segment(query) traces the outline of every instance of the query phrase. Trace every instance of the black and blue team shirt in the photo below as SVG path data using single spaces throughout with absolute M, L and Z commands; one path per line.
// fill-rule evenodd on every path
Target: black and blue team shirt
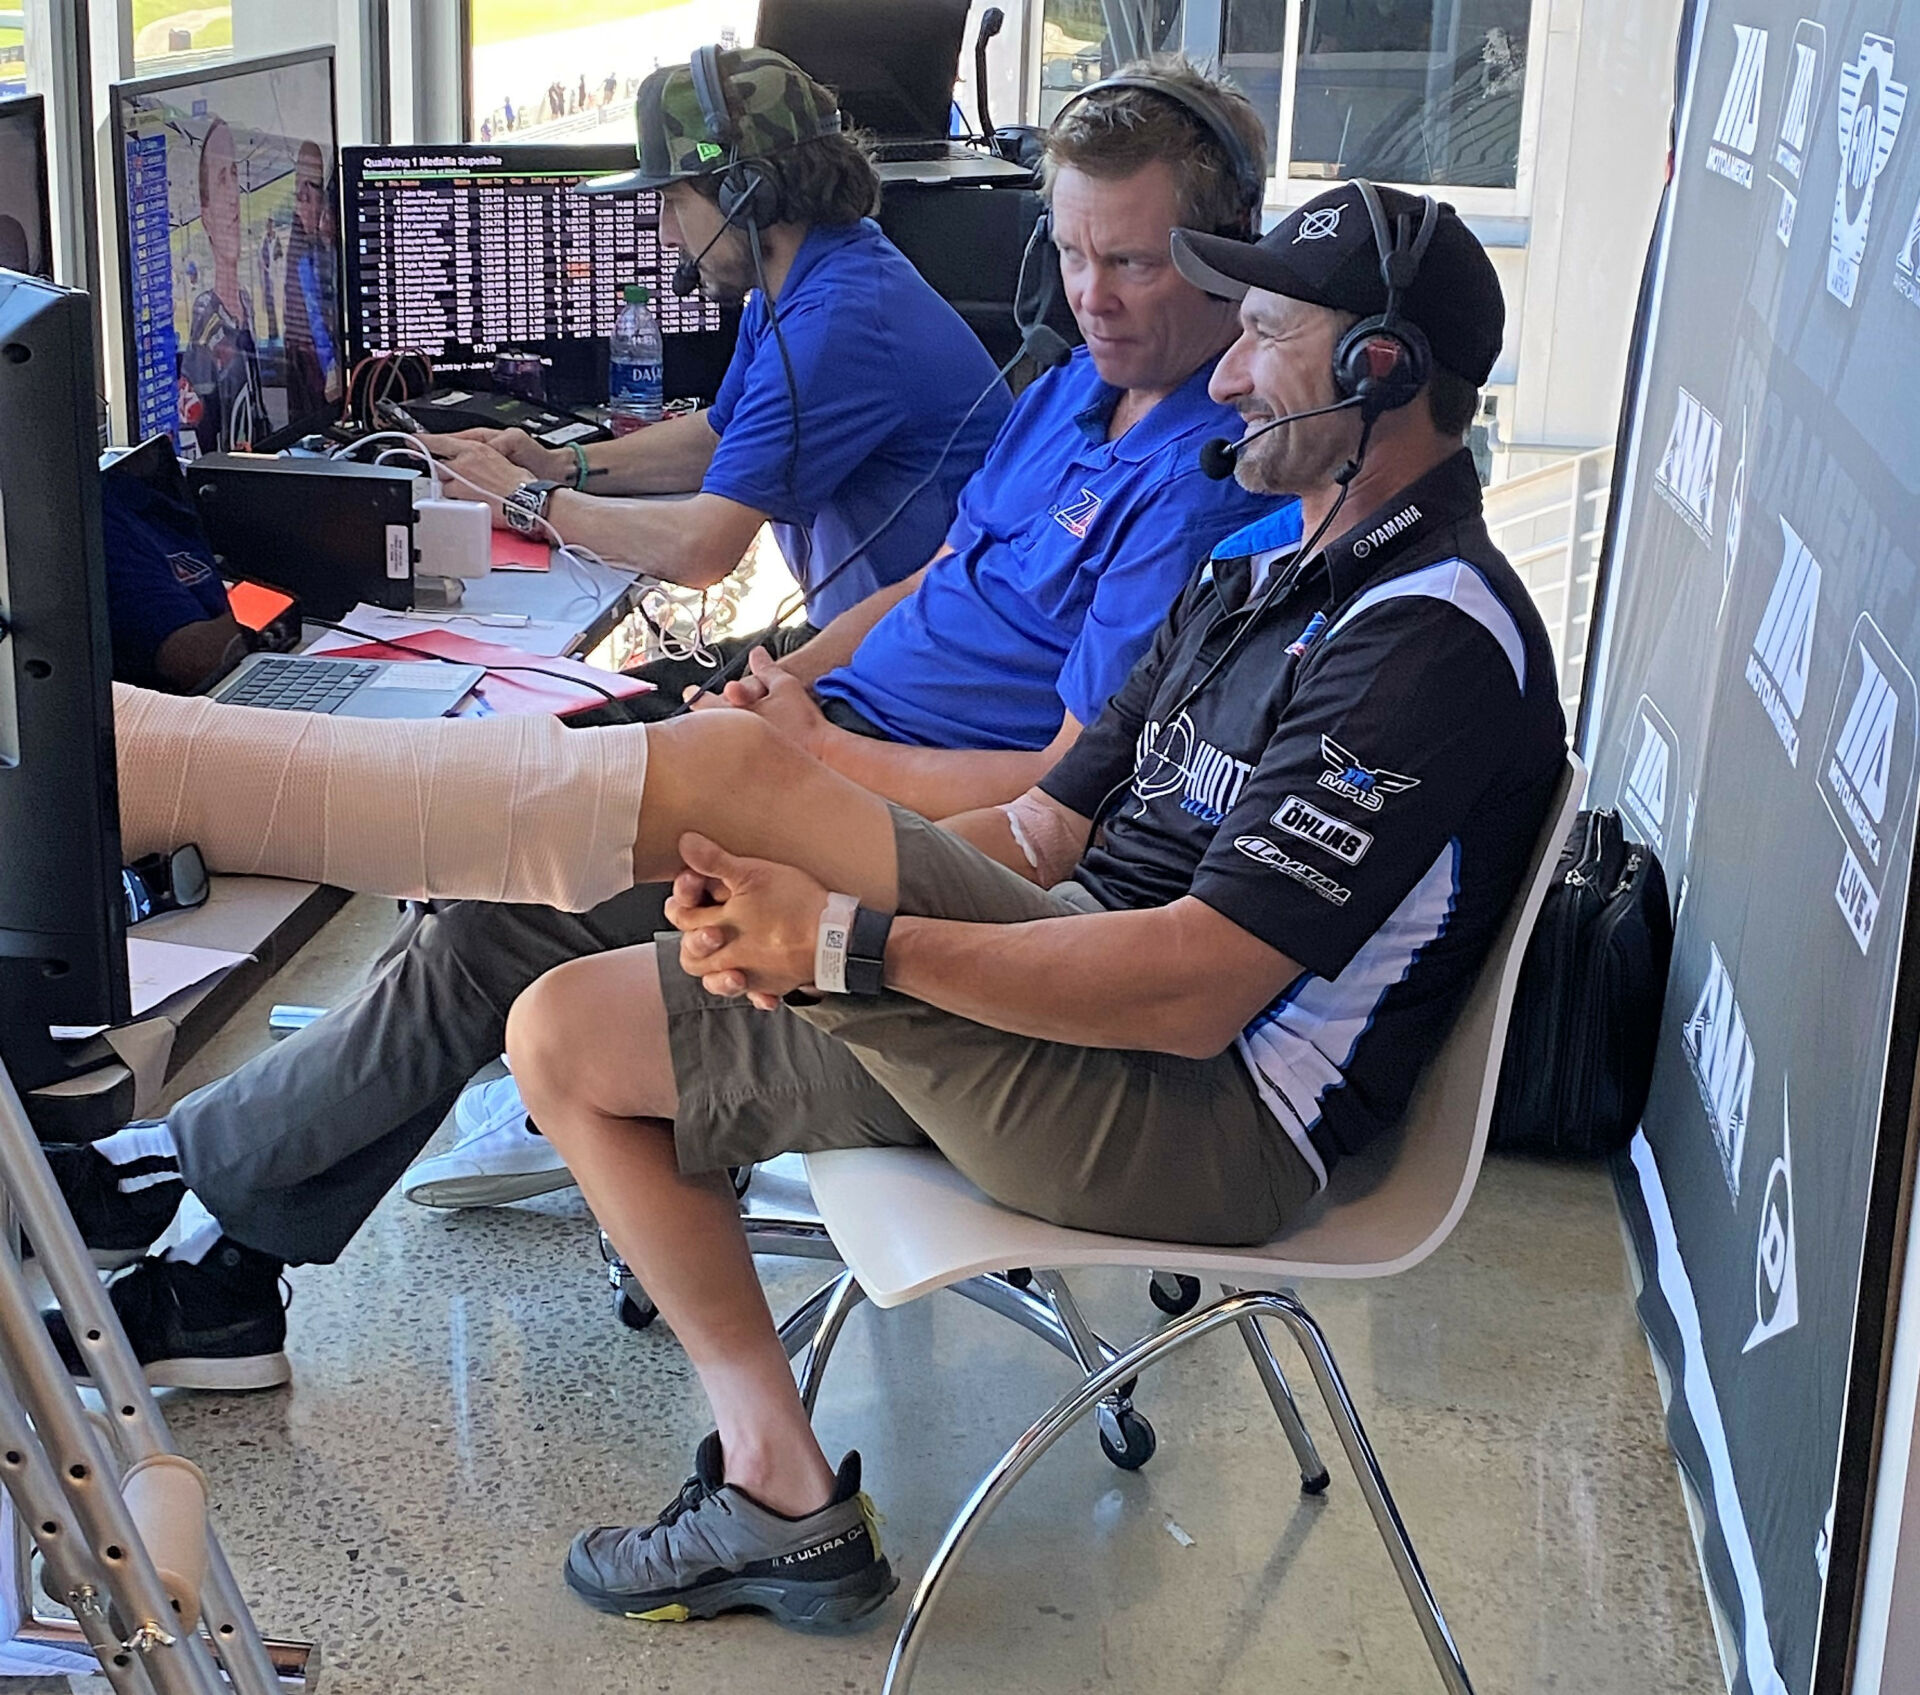
M 1085 348 L 1022 392 L 979 474 L 966 484 L 946 540 L 953 551 L 932 564 L 914 593 L 891 609 L 864 638 L 847 664 L 820 679 L 817 695 L 846 700 L 893 741 L 948 748 L 1038 749 L 1054 740 L 1066 709 L 1080 725 L 1090 723 L 1125 679 L 1212 541 L 1279 504 L 1200 474 L 1199 449 L 1208 437 L 1239 432 L 1238 416 L 1207 395 L 1216 360 L 1209 359 L 1116 439 L 1107 433 L 1122 391 L 1103 380 Z
M 1257 608 L 1267 572 L 1289 573 L 1301 536 L 1297 505 L 1259 521 L 1219 544 L 1115 699 L 1041 785 L 1071 810 L 1105 823 L 1074 875 L 1110 909 L 1146 908 L 1192 894 L 1305 969 L 1237 1040 L 1263 1100 L 1323 1183 L 1334 1163 L 1401 1119 L 1423 1067 L 1442 1043 L 1515 896 L 1565 764 L 1565 727 L 1548 637 L 1527 592 L 1487 536 L 1472 458 L 1463 450 L 1349 529 L 1263 612 Z
M 1012 403 L 993 361 L 966 323 L 869 219 L 849 226 L 810 228 L 783 284 L 776 304 L 793 386 L 760 292 L 749 297 L 732 360 L 706 419 L 720 439 L 701 488 L 769 515 L 779 547 L 807 598 L 808 619 L 819 626 L 872 593 L 919 570 L 941 545 L 960 490 L 984 459 Z M 828 586 L 821 580 L 905 499 L 901 514 Z M 793 452 L 795 396 L 799 413 L 799 447 Z

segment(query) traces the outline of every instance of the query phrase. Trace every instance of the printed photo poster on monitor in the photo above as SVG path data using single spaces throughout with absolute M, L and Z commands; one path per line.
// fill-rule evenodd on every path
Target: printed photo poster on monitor
M 261 445 L 293 424 L 311 424 L 338 410 L 346 377 L 340 319 L 338 183 L 330 64 L 323 58 L 252 71 L 236 69 L 148 92 L 126 91 L 121 115 L 135 355 L 135 411 L 139 436 L 172 432 L 183 455 Z
M 1677 903 L 1677 937 L 1653 1089 L 1640 1135 L 1619 1165 L 1623 1202 L 1644 1276 L 1640 1311 L 1671 1386 L 1670 1439 L 1701 1507 L 1705 1572 L 1732 1638 L 1736 1690 L 1807 1692 L 1818 1640 L 1831 1565 L 1836 1484 L 1915 830 L 1920 644 L 1920 112 L 1920 3 L 1817 5 L 1807 0 L 1704 0 L 1692 14 L 1678 146 L 1635 380 L 1583 750 L 1595 770 L 1593 804 L 1614 805 L 1661 856 Z

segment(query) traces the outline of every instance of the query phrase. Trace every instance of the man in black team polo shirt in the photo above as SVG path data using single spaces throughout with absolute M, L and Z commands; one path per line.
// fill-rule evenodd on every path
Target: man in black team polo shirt
M 592 1604 L 629 1615 L 683 1618 L 751 1605 L 797 1625 L 844 1621 L 879 1604 L 891 1587 L 853 1455 L 833 1470 L 812 1434 L 746 1252 L 724 1167 L 791 1149 L 929 1141 L 999 1201 L 1070 1226 L 1174 1240 L 1242 1244 L 1267 1238 L 1312 1197 L 1336 1162 L 1395 1121 L 1450 1025 L 1518 888 L 1562 769 L 1564 728 L 1548 640 L 1524 589 L 1489 541 L 1463 434 L 1501 341 L 1502 303 L 1489 259 L 1448 207 L 1350 184 L 1305 206 L 1257 245 L 1179 231 L 1174 257 L 1191 282 L 1240 302 L 1242 335 L 1217 366 L 1212 391 L 1247 420 L 1234 472 L 1251 490 L 1298 492 L 1298 502 L 1220 543 L 1119 693 L 1042 783 L 1016 803 L 934 824 L 852 790 L 832 801 L 832 832 L 793 818 L 789 863 L 735 856 L 725 802 L 695 799 L 663 825 L 679 794 L 666 768 L 650 772 L 641 830 L 679 829 L 685 871 L 668 910 L 681 940 L 562 965 L 515 1005 L 508 1043 L 528 1105 L 573 1168 L 596 1214 L 682 1339 L 718 1414 L 689 1485 L 653 1526 L 583 1532 L 565 1577 Z M 784 753 L 740 725 L 715 725 L 708 789 L 766 793 Z

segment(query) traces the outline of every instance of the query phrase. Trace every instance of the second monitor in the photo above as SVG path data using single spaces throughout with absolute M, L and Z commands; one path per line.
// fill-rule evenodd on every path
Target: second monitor
M 597 404 L 606 400 L 608 342 L 626 284 L 646 284 L 663 334 L 666 397 L 711 401 L 731 355 L 738 316 L 697 295 L 678 300 L 669 287 L 679 254 L 659 237 L 659 195 L 587 196 L 575 192 L 582 181 L 633 168 L 632 146 L 472 145 L 350 148 L 343 154 L 343 194 L 351 355 L 412 352 L 431 360 L 437 380 L 486 388 L 500 353 L 533 353 L 544 365 L 548 400 L 565 405 Z

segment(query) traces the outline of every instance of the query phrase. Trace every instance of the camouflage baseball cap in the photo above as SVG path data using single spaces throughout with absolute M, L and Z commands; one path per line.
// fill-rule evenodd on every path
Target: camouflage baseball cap
M 639 170 L 582 183 L 580 192 L 617 194 L 638 192 L 717 172 L 737 158 L 763 157 L 841 130 L 842 122 L 835 95 L 782 55 L 759 47 L 720 52 L 719 64 L 731 96 L 732 113 L 738 129 L 737 146 L 732 152 L 713 137 L 688 64 L 654 70 L 642 83 L 636 100 Z

